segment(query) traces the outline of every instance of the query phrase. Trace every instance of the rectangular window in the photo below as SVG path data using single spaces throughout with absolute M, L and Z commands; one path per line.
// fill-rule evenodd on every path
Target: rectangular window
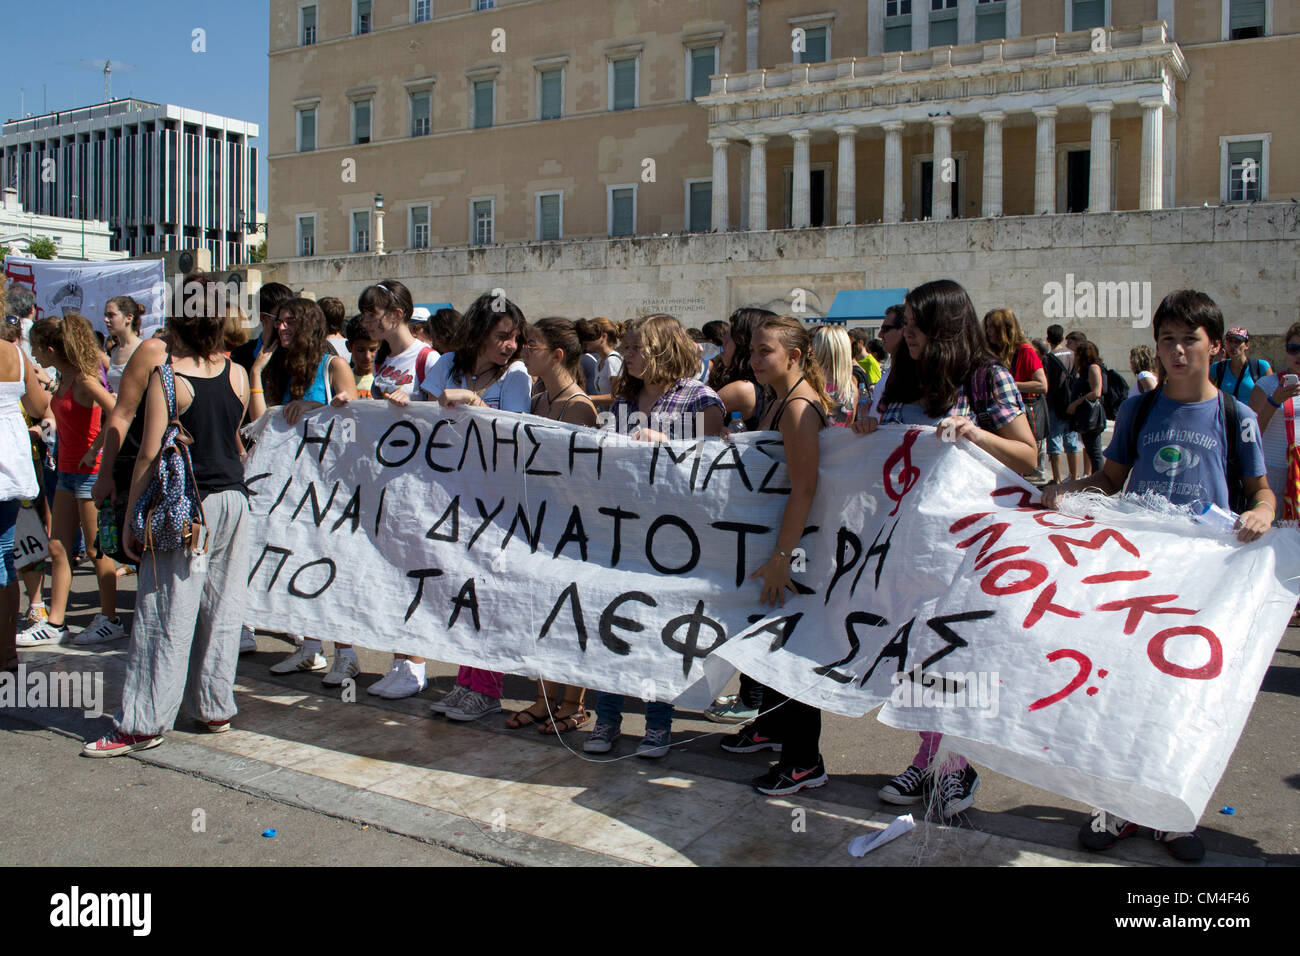
M 716 64 L 717 58 L 717 46 L 691 48 L 690 52 L 690 98 L 694 98 L 708 95 L 711 89 L 710 78 L 717 70 Z
M 911 50 L 911 34 L 912 0 L 887 0 L 884 24 L 884 52 L 905 52 Z
M 298 151 L 313 151 L 316 147 L 316 107 L 298 110 Z
M 486 10 L 490 10 L 495 8 L 495 0 L 475 0 L 475 5 L 474 9 L 479 11 Z
M 545 120 L 562 118 L 563 112 L 563 69 L 553 69 L 540 72 L 540 90 L 539 119 Z
M 427 204 L 410 207 L 409 233 L 410 241 L 410 248 L 419 249 L 425 249 L 429 247 L 429 218 L 430 208 Z
M 537 194 L 537 237 L 539 241 L 556 240 L 561 239 L 562 225 L 561 221 L 562 211 L 562 194 L 557 192 Z
M 958 29 L 956 0 L 931 0 L 931 6 L 929 28 L 929 46 L 958 45 Z
M 637 107 L 637 57 L 611 60 L 610 70 L 611 90 L 611 100 L 610 109 L 615 110 L 631 109 Z
M 609 234 L 612 237 L 636 235 L 636 191 L 634 186 L 610 188 L 609 193 Z
M 1226 0 L 1230 3 L 1229 22 L 1229 38 L 1235 40 L 1262 37 L 1266 35 L 1266 0 Z
M 826 26 L 821 27 L 805 28 L 804 49 L 800 51 L 795 51 L 795 62 L 805 64 L 826 62 L 828 58 L 829 30 Z
M 355 16 L 354 31 L 357 35 L 371 33 L 372 25 L 372 0 L 354 0 L 355 6 Z
M 315 45 L 317 32 L 317 8 L 314 4 L 300 8 L 300 20 L 301 24 L 300 39 L 300 45 Z
M 1006 37 L 1006 13 L 1004 0 L 980 0 L 977 7 L 976 28 L 976 42 L 982 42 Z
M 355 211 L 351 214 L 352 228 L 352 238 L 351 251 L 355 253 L 364 253 L 370 251 L 370 211 Z
M 431 12 L 432 0 L 414 0 L 414 6 L 412 22 L 417 23 L 426 22 L 431 19 Z
M 687 198 L 688 212 L 687 230 L 691 232 L 706 232 L 712 229 L 711 215 L 712 209 L 712 181 L 707 181 L 687 183 L 688 194 Z
M 411 136 L 422 136 L 431 134 L 431 113 L 432 99 L 431 90 L 423 90 L 410 93 L 411 125 Z
M 1071 0 L 1073 5 L 1072 12 L 1072 29 L 1075 31 L 1105 26 L 1105 0 Z
M 473 105 L 472 128 L 483 128 L 492 127 L 494 120 L 494 79 L 476 80 L 472 83 L 473 96 Z
M 493 206 L 495 201 L 491 199 L 471 200 L 471 243 L 479 245 L 493 244 L 494 223 Z
M 316 218 L 313 214 L 309 216 L 299 216 L 297 220 L 298 230 L 298 241 L 297 246 L 299 255 L 305 257 L 315 256 L 315 234 Z
M 1228 143 L 1229 177 L 1229 202 L 1246 202 L 1260 199 L 1262 195 L 1261 186 L 1264 156 L 1263 140 L 1245 140 Z
M 366 100 L 353 102 L 353 144 L 366 144 L 371 142 L 371 114 L 372 100 Z

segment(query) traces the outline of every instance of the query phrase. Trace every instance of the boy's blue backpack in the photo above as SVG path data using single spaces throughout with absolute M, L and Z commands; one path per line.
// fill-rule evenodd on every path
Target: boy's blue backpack
M 173 369 L 168 363 L 157 368 L 166 395 L 169 419 L 154 466 L 154 476 L 138 501 L 132 520 L 131 530 L 145 551 L 175 551 L 187 548 L 194 554 L 206 551 L 208 531 L 188 449 L 193 440 L 179 421 Z
M 1249 499 L 1245 492 L 1242 477 L 1240 442 L 1241 435 L 1240 418 L 1235 399 L 1225 395 L 1220 391 L 1218 395 L 1225 433 L 1225 468 L 1230 510 L 1241 515 L 1249 506 Z M 1127 450 L 1130 463 L 1137 462 L 1139 437 L 1157 400 L 1162 393 L 1162 386 L 1158 386 L 1142 395 L 1135 410 L 1129 433 Z

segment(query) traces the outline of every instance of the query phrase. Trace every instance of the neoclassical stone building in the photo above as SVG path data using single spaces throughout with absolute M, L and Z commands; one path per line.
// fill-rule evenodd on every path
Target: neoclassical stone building
M 831 6 L 823 0 L 369 0 L 272 0 L 270 7 L 270 252 L 272 260 L 626 236 L 1173 208 L 1288 198 L 1300 192 L 1292 82 L 1300 41 L 1300 4 L 1270 0 L 864 0 Z

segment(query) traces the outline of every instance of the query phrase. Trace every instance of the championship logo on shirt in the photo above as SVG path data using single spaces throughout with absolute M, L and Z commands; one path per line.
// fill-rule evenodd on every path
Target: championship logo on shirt
M 1153 465 L 1156 472 L 1163 475 L 1176 476 L 1199 465 L 1199 455 L 1178 445 L 1165 445 L 1157 451 L 1154 457 Z

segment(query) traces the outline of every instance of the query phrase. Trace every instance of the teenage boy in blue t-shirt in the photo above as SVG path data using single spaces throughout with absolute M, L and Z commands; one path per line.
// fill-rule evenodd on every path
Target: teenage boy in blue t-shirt
M 1210 357 L 1223 338 L 1223 315 L 1212 299 L 1203 293 L 1184 289 L 1166 296 L 1152 318 L 1158 355 L 1167 375 L 1154 401 L 1138 395 L 1125 401 L 1119 411 L 1103 468 L 1092 475 L 1043 489 L 1043 507 L 1054 508 L 1062 495 L 1085 490 L 1098 490 L 1107 495 L 1118 494 L 1127 485 L 1130 493 L 1152 492 L 1180 505 L 1192 505 L 1199 511 L 1214 505 L 1230 511 L 1230 478 L 1239 480 L 1248 507 L 1237 520 L 1237 538 L 1244 542 L 1255 540 L 1268 530 L 1275 515 L 1275 496 L 1268 488 L 1257 419 L 1253 411 L 1229 395 L 1223 398 L 1235 404 L 1239 435 L 1228 435 L 1219 391 L 1209 378 Z M 1079 831 L 1080 844 L 1090 850 L 1104 850 L 1139 830 L 1139 825 L 1099 810 Z M 1194 830 L 1189 833 L 1155 833 L 1174 857 L 1189 863 L 1204 858 L 1204 846 Z M 1227 475 L 1231 442 L 1235 442 L 1238 475 Z M 1133 441 L 1134 420 L 1140 408 L 1146 409 L 1146 417 Z

